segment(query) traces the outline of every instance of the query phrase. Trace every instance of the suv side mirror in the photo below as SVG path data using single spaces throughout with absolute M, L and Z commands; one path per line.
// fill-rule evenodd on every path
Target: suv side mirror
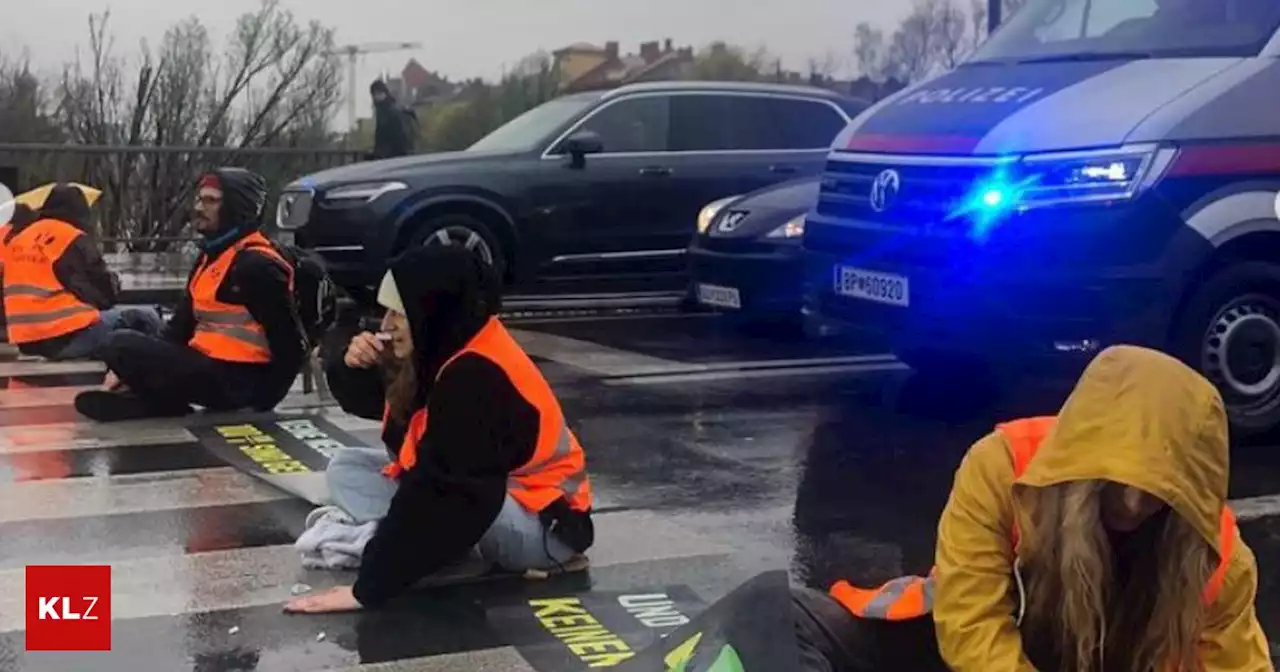
M 602 152 L 604 148 L 602 139 L 598 134 L 592 131 L 580 131 L 566 138 L 562 146 L 565 153 L 571 157 L 571 165 L 576 168 L 581 168 L 584 164 L 584 157 L 589 154 L 594 154 Z

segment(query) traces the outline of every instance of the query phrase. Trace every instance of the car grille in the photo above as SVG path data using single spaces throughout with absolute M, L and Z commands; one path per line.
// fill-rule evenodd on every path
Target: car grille
M 960 218 L 953 216 L 972 193 L 975 185 L 990 175 L 993 168 L 988 164 L 966 164 L 950 162 L 933 165 L 896 163 L 891 155 L 870 160 L 829 160 L 826 166 L 816 211 L 818 215 L 839 220 L 853 219 L 900 228 L 945 227 L 953 221 L 960 228 Z M 896 198 L 891 199 L 880 212 L 872 207 L 872 188 L 877 177 L 890 169 L 899 174 L 899 187 Z
M 311 191 L 287 191 L 281 194 L 278 204 L 278 214 L 277 221 L 281 230 L 293 230 L 303 227 L 309 219 L 314 196 Z

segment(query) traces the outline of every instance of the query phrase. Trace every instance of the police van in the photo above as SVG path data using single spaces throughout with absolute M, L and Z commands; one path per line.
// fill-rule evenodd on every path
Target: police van
M 1159 347 L 1198 368 L 1220 387 L 1236 431 L 1257 432 L 1280 426 L 1280 36 L 1280 0 L 1031 0 L 957 69 L 898 93 L 861 114 L 835 141 L 804 236 L 806 279 L 805 312 L 812 326 L 847 325 L 883 334 L 903 361 L 923 370 L 959 356 L 1008 372 L 1077 366 L 1107 344 L 1123 342 Z

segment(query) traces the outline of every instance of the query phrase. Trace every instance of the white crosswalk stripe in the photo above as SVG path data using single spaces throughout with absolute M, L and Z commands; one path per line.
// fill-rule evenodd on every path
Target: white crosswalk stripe
M 52 376 L 94 374 L 93 365 L 0 361 L 0 380 L 19 376 L 35 386 L 0 390 L 0 409 L 11 413 L 0 424 L 0 669 L 78 669 L 89 659 L 73 654 L 24 655 L 7 637 L 25 628 L 25 566 L 35 564 L 108 564 L 112 566 L 112 614 L 117 641 L 154 620 L 219 614 L 243 629 L 278 627 L 279 607 L 301 584 L 314 589 L 351 582 L 351 574 L 303 570 L 291 543 L 309 506 L 232 467 L 215 462 L 180 418 L 100 424 L 77 417 L 69 407 L 76 393 L 95 385 L 38 386 Z M 597 492 L 596 539 L 591 566 L 602 568 L 663 559 L 720 556 L 732 551 L 652 513 L 620 509 L 605 492 Z M 473 670 L 497 663 L 510 670 L 531 669 L 513 648 L 499 647 L 475 652 L 423 657 L 366 665 L 337 649 L 329 669 L 404 669 Z M 296 385 L 279 412 L 321 415 L 335 426 L 375 446 L 381 429 L 378 422 L 353 417 Z M 166 666 L 183 646 L 181 641 L 168 645 L 160 642 L 152 664 Z M 67 412 L 53 421 L 25 422 L 26 415 L 52 409 Z

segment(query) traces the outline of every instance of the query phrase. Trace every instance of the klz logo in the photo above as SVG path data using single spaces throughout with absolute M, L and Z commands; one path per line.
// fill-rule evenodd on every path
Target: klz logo
M 26 566 L 26 651 L 105 651 L 111 649 L 111 633 L 110 566 Z

